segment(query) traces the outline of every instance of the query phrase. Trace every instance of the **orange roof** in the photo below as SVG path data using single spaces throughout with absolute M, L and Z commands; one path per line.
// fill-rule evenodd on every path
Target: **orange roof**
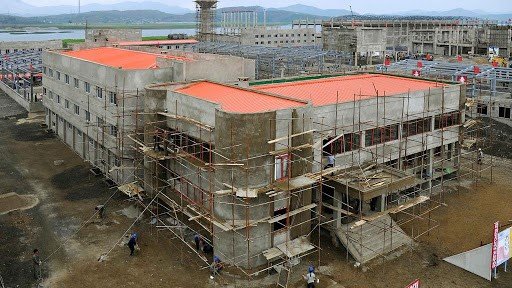
M 328 78 L 306 81 L 290 82 L 278 84 L 273 84 L 251 87 L 257 90 L 308 101 L 311 101 L 314 106 L 322 106 L 336 103 L 338 98 L 339 103 L 353 101 L 355 93 L 357 95 L 356 100 L 376 97 L 378 92 L 379 96 L 387 96 L 422 90 L 426 90 L 442 86 L 442 84 L 423 80 L 377 74 L 362 74 L 364 75 L 344 76 Z M 360 99 L 359 95 L 363 95 Z
M 198 41 L 193 39 L 181 39 L 179 40 L 166 40 L 146 41 L 141 41 L 123 42 L 119 42 L 118 45 L 121 46 L 150 46 L 171 45 L 190 44 L 194 44 L 198 43 Z
M 75 58 L 111 67 L 125 69 L 125 70 L 146 69 L 154 69 L 158 68 L 156 61 L 157 58 L 161 58 L 174 59 L 180 61 L 192 61 L 189 58 L 145 52 L 108 47 L 98 47 L 100 48 L 95 48 L 73 51 L 68 51 L 62 52 L 62 54 Z
M 205 81 L 201 81 L 176 90 L 176 92 L 201 99 L 211 102 L 219 104 L 224 111 L 239 113 L 253 113 L 278 110 L 283 109 L 303 106 L 307 104 L 303 101 L 287 99 L 256 91 L 252 91 Z

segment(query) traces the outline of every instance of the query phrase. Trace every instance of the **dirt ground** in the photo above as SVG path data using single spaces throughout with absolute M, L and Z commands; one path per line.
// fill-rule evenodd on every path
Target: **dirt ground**
M 15 192 L 21 195 L 34 195 L 39 198 L 39 204 L 31 209 L 13 212 L 0 216 L 0 273 L 6 287 L 37 287 L 32 275 L 31 252 L 35 247 L 40 250 L 43 263 L 43 287 L 234 287 L 260 287 L 275 287 L 275 275 L 253 279 L 250 284 L 229 270 L 213 281 L 199 259 L 167 231 L 160 231 L 144 217 L 129 229 L 134 220 L 120 211 L 134 205 L 114 190 L 108 189 L 101 178 L 95 177 L 88 171 L 90 167 L 57 138 L 45 133 L 36 120 L 17 125 L 17 119 L 3 119 L 0 123 L 0 194 Z M 475 185 L 466 180 L 455 184 L 460 189 L 445 193 L 443 198 L 447 205 L 436 210 L 431 217 L 439 221 L 440 227 L 421 239 L 416 248 L 407 252 L 395 259 L 384 262 L 376 261 L 363 268 L 354 268 L 352 258 L 346 259 L 346 251 L 342 248 L 334 248 L 326 234 L 321 236 L 322 248 L 318 287 L 404 287 L 414 279 L 420 278 L 424 287 L 512 287 L 512 273 L 499 272 L 499 278 L 490 282 L 442 261 L 442 258 L 474 248 L 491 240 L 493 222 L 497 220 L 506 225 L 512 218 L 512 180 L 509 174 L 512 164 L 511 160 L 500 160 L 493 170 L 493 183 L 485 180 Z M 141 250 L 130 258 L 128 248 L 117 243 L 127 231 L 137 231 L 140 235 Z M 293 287 L 304 287 L 300 275 L 309 261 L 318 266 L 318 253 L 301 263 L 292 276 Z M 106 206 L 106 219 L 101 222 L 94 217 L 89 221 L 96 205 L 105 203 L 112 195 Z M 100 255 L 111 250 L 105 262 L 98 262 Z M 55 165 L 55 160 L 64 160 L 63 164 Z

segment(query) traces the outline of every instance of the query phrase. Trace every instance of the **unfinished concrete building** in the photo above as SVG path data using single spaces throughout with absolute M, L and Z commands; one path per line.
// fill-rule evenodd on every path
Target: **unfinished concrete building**
M 218 0 L 195 0 L 196 6 L 196 21 L 197 27 L 196 31 L 197 39 L 200 41 L 213 41 L 215 34 L 215 23 L 216 11 Z
M 441 182 L 457 174 L 460 149 L 461 123 L 463 119 L 465 93 L 461 86 L 386 75 L 362 74 L 253 86 L 249 89 L 206 81 L 158 84 L 146 86 L 144 113 L 138 114 L 142 129 L 131 137 L 138 153 L 136 180 L 132 185 L 149 196 L 144 205 L 155 205 L 170 215 L 175 215 L 175 221 L 183 230 L 168 229 L 189 245 L 192 235 L 201 234 L 206 242 L 213 244 L 214 253 L 224 261 L 239 268 L 250 277 L 284 263 L 290 263 L 320 250 L 320 241 L 314 244 L 309 237 L 315 230 L 326 229 L 345 246 L 356 261 L 363 263 L 413 241 L 438 225 L 425 214 L 439 206 L 432 200 Z M 408 234 L 399 225 L 419 219 L 429 222 Z M 406 217 L 400 218 L 396 216 L 407 210 Z M 168 225 L 156 215 L 164 227 Z M 207 259 L 198 254 L 207 263 Z
M 216 37 L 216 41 L 220 42 L 231 43 L 242 45 L 249 45 L 273 47 L 313 46 L 319 46 L 323 43 L 321 42 L 322 34 L 317 32 L 315 24 L 299 22 L 294 23 L 291 28 L 285 28 L 277 26 L 266 26 L 266 16 L 264 16 L 264 24 L 258 24 L 258 12 L 253 10 L 243 11 L 236 11 L 222 11 L 220 32 Z
M 174 81 L 191 81 L 199 79 L 209 79 L 221 82 L 237 82 L 239 77 L 254 79 L 254 61 L 235 57 L 188 53 L 176 51 L 177 54 L 164 54 L 107 47 L 102 47 L 75 51 L 46 51 L 43 56 L 43 100 L 48 128 L 52 130 L 79 155 L 90 163 L 114 182 L 120 184 L 133 180 L 133 152 L 125 146 L 127 142 L 127 135 L 135 131 L 135 120 L 133 113 L 142 106 L 143 87 L 151 83 Z M 212 69 L 222 71 L 224 73 L 211 73 Z
M 352 21 L 348 20 L 336 21 L 324 21 L 323 26 L 325 30 L 324 37 L 328 37 L 329 33 L 338 33 L 334 28 L 346 27 L 377 28 L 383 29 L 385 34 L 386 48 L 390 53 L 404 51 L 412 53 L 427 53 L 450 56 L 475 53 L 487 54 L 487 47 L 492 46 L 500 47 L 504 50 L 502 56 L 509 57 L 511 44 L 511 26 L 499 26 L 495 24 L 476 21 L 458 20 L 360 20 Z
M 364 64 L 371 65 L 372 63 L 373 56 L 383 56 L 386 50 L 386 31 L 382 28 L 353 27 L 337 26 L 331 25 L 331 26 L 323 28 L 322 32 L 323 48 L 328 50 L 348 52 L 354 55 L 354 65 L 357 66 L 364 60 Z
M 41 52 L 46 50 L 55 49 L 61 49 L 63 44 L 61 40 L 47 40 L 43 41 L 0 41 L 0 55 L 13 53 L 26 51 L 29 52 Z
M 124 41 L 142 41 L 142 29 L 86 29 L 85 38 L 85 42 L 89 44 L 92 43 L 104 44 L 111 43 L 116 43 Z

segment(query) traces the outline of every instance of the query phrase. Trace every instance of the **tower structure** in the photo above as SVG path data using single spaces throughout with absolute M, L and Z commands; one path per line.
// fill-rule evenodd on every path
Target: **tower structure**
M 215 33 L 215 21 L 216 9 L 218 1 L 216 0 L 196 0 L 196 17 L 197 29 L 196 34 L 199 41 L 213 41 Z

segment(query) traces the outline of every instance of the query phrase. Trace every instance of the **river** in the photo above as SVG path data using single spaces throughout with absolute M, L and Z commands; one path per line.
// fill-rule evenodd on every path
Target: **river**
M 78 30 L 72 29 L 35 29 L 27 30 L 23 29 L 15 30 L 4 30 L 0 29 L 0 41 L 39 41 L 61 39 L 84 39 L 85 31 L 82 29 Z M 142 29 L 142 34 L 144 37 L 149 36 L 165 36 L 172 33 L 181 33 L 189 35 L 194 35 L 196 30 L 192 28 L 190 29 Z

